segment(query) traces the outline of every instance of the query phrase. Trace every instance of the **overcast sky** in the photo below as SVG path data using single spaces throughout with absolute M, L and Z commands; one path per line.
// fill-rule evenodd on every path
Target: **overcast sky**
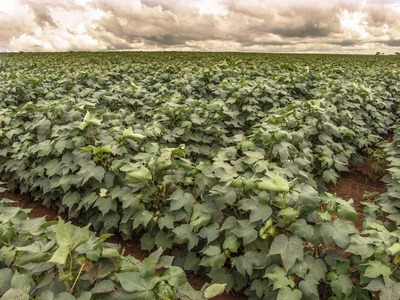
M 400 0 L 327 0 L 323 1 L 311 0 L 0 0 L 0 51 L 58 51 L 81 50 L 161 50 L 229 51 L 295 52 L 364 53 L 374 53 L 378 51 L 390 54 L 400 51 Z

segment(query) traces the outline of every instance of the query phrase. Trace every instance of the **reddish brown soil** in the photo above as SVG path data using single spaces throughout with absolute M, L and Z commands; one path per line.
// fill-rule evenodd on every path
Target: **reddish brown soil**
M 355 208 L 358 214 L 358 220 L 354 222 L 356 227 L 361 233 L 362 229 L 363 218 L 362 213 L 364 205 L 360 202 L 370 201 L 375 199 L 377 195 L 386 192 L 386 188 L 385 183 L 380 180 L 385 173 L 376 173 L 374 171 L 365 157 L 363 163 L 351 163 L 349 167 L 349 172 L 341 172 L 336 184 L 330 182 L 327 186 L 328 191 L 335 194 L 339 197 L 345 200 L 353 199 Z M 367 192 L 371 193 L 376 192 L 376 196 L 369 199 L 363 195 Z

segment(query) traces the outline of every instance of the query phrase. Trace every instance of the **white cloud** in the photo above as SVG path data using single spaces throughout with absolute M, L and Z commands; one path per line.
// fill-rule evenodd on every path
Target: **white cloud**
M 365 27 L 368 23 L 369 22 L 365 21 L 366 13 L 361 11 L 351 12 L 344 10 L 341 19 L 340 18 L 342 29 L 343 27 L 347 39 L 365 39 L 370 37 L 370 33 L 366 32 Z
M 52 51 L 83 50 L 102 50 L 106 49 L 125 50 L 133 49 L 148 50 L 264 51 L 307 52 L 353 52 L 374 53 L 383 49 L 389 54 L 400 50 L 400 6 L 396 0 L 339 0 L 325 1 L 309 0 L 305 1 L 291 0 L 156 0 L 8 0 L 0 4 L 0 51 Z

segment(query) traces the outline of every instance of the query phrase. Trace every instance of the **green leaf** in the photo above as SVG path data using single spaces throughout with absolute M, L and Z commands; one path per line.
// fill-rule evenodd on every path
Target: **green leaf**
M 243 239 L 243 245 L 249 244 L 250 243 L 257 239 L 258 235 L 258 233 L 252 225 L 250 225 L 249 220 L 238 220 L 236 225 L 232 232 L 238 237 Z
M 277 300 L 298 300 L 302 299 L 302 293 L 300 290 L 296 289 L 292 290 L 292 289 L 288 287 L 284 287 L 278 291 Z
M 37 236 L 35 235 L 39 235 L 44 232 L 43 231 L 42 225 L 46 223 L 46 221 L 45 217 L 42 217 L 38 218 L 29 218 L 25 220 L 22 220 L 20 224 L 13 225 L 15 226 L 13 227 L 17 229 L 20 234 L 25 233 L 29 233 L 32 235 Z
M 334 183 L 336 183 L 338 175 L 333 169 L 328 169 L 330 170 L 325 170 L 322 175 L 324 182 L 328 183 L 332 181 Z
M 31 287 L 25 286 L 24 287 L 16 288 L 12 288 L 8 290 L 5 294 L 3 294 L 1 299 L 4 300 L 29 300 L 30 298 L 28 293 L 30 288 Z
M 201 260 L 198 258 L 197 254 L 193 252 L 189 252 L 189 253 L 185 255 L 185 259 L 183 267 L 183 268 L 186 272 L 188 270 L 196 272 L 199 270 L 200 266 L 199 264 Z
M 212 166 L 213 171 L 216 177 L 220 178 L 222 182 L 227 182 L 231 179 L 237 176 L 237 174 L 233 167 L 229 164 L 224 162 L 218 161 L 216 161 Z
M 126 174 L 130 177 L 138 180 L 139 181 L 144 181 L 151 180 L 152 178 L 151 172 L 145 167 L 143 166 L 142 165 L 138 171 L 131 172 Z
M 216 199 L 218 202 L 223 203 L 230 205 L 232 205 L 236 200 L 236 192 L 234 188 L 228 185 L 222 186 L 221 186 L 217 184 L 210 189 L 210 194 L 213 195 L 217 196 Z
M 117 266 L 115 262 L 114 263 L 114 259 L 119 257 L 119 255 L 108 255 L 112 258 L 102 257 L 98 259 L 98 260 L 89 271 L 80 276 L 83 280 L 90 280 L 92 281 L 105 278 L 106 277 L 112 272 L 116 270 Z M 103 251 L 102 255 L 106 254 L 110 254 L 111 253 L 106 253 Z
M 44 141 L 29 147 L 27 150 L 28 153 L 37 153 L 37 156 L 40 157 L 48 156 L 51 152 L 53 148 L 50 140 L 46 140 Z
M 142 278 L 141 274 L 138 272 L 126 272 L 122 273 L 117 273 L 116 275 L 121 284 L 122 288 L 126 291 L 131 292 L 141 292 L 152 291 L 156 285 L 157 283 L 161 281 L 160 277 L 158 277 Z
M 169 200 L 171 200 L 171 206 L 170 210 L 173 211 L 181 209 L 179 208 L 184 208 L 186 212 L 190 213 L 194 204 L 195 200 L 192 194 L 186 193 L 182 190 L 177 190 L 170 196 Z
M 4 246 L 0 248 L 0 260 L 3 261 L 4 261 L 7 266 L 10 266 L 14 259 L 16 252 L 14 249 L 14 246 Z M 0 231 L 1 229 L 1 223 L 0 225 Z
M 38 249 L 35 251 L 20 251 L 20 248 L 16 255 L 14 264 L 17 266 L 22 266 L 28 263 L 36 263 L 45 262 L 49 260 L 51 256 L 46 251 L 46 249 Z M 50 243 L 53 244 L 55 243 Z
M 78 300 L 90 300 L 94 297 L 91 296 L 93 296 L 91 292 L 85 291 L 81 291 L 83 292 L 79 293 L 79 297 L 75 299 Z M 44 300 L 46 299 L 42 299 L 40 300 Z
M 304 260 L 307 264 L 309 270 L 309 274 L 318 282 L 320 279 L 325 280 L 327 269 L 325 262 L 321 259 L 320 258 L 316 259 L 314 257 L 310 256 L 305 256 Z
M 224 240 L 223 247 L 224 249 L 228 249 L 232 252 L 236 253 L 239 247 L 240 247 L 240 243 L 239 242 L 234 235 L 230 235 L 225 237 L 225 242 Z
M 214 159 L 216 160 L 214 161 L 229 161 L 235 158 L 237 151 L 235 147 L 228 147 L 224 148 L 220 148 L 217 154 Z
M 394 280 L 389 279 L 386 285 L 384 284 L 382 280 L 378 279 L 373 279 L 365 288 L 365 289 L 377 292 L 381 291 L 380 292 L 380 299 L 385 300 L 396 300 L 400 299 L 400 283 L 396 282 L 392 281 Z
M 69 223 L 65 223 L 59 216 L 59 222 L 56 227 L 56 240 L 59 247 L 53 255 L 49 262 L 65 265 L 68 254 L 77 247 L 85 243 L 89 240 L 89 229 L 90 223 L 87 227 L 80 228 Z
M 196 291 L 189 283 L 185 283 L 182 287 L 179 288 L 179 292 L 178 295 L 179 299 L 186 300 L 206 300 L 204 297 L 204 289 L 200 290 L 201 291 Z
M 62 199 L 62 204 L 67 207 L 72 208 L 74 204 L 78 204 L 81 199 L 81 197 L 80 193 L 76 192 L 68 191 L 68 193 L 64 195 L 64 196 Z
M 391 255 L 395 255 L 400 252 L 400 243 L 394 243 L 393 245 L 386 249 L 390 252 Z
M 8 290 L 11 288 L 11 282 L 13 275 L 11 269 L 7 268 L 2 268 L 4 269 L 0 269 L 0 295 L 2 295 Z
M 153 213 L 150 211 L 143 209 L 142 209 L 135 212 L 132 217 L 133 221 L 133 223 L 132 225 L 134 229 L 138 227 L 141 223 L 144 227 L 145 226 L 151 221 L 153 217 Z
M 47 290 L 43 291 L 40 295 L 40 300 L 53 300 L 55 299 L 54 294 L 53 292 L 49 290 Z
M 295 284 L 293 278 L 287 278 L 285 269 L 278 266 L 277 266 L 272 269 L 272 273 L 267 274 L 264 276 L 272 280 L 274 284 L 273 287 L 274 290 L 289 286 L 293 288 Z
M 286 229 L 290 231 L 293 233 L 293 234 L 308 241 L 314 236 L 314 229 L 312 225 L 307 224 L 307 221 L 303 219 L 300 219 L 295 222 L 291 224 L 292 225 Z
M 220 268 L 225 264 L 226 258 L 223 254 L 219 252 L 218 254 L 210 255 L 206 254 L 201 260 L 200 265 L 205 266 L 211 267 L 212 271 L 214 271 Z
M 301 183 L 295 187 L 295 192 L 296 190 L 299 194 L 298 198 L 300 203 L 303 207 L 305 207 L 313 209 L 319 205 L 320 205 L 320 199 L 318 193 L 311 185 L 306 185 L 308 184 Z
M 202 227 L 208 225 L 211 220 L 211 215 L 205 212 L 204 211 L 202 205 L 196 204 L 193 207 L 193 212 L 191 218 L 190 223 L 193 227 L 193 231 L 196 232 Z
M 352 235 L 351 237 L 351 241 L 349 247 L 344 251 L 352 253 L 356 255 L 360 255 L 362 260 L 366 259 L 374 254 L 374 249 L 373 245 L 374 241 L 372 238 L 360 236 L 361 235 Z
M 100 182 L 104 179 L 105 172 L 104 168 L 100 166 L 96 166 L 96 164 L 92 161 L 88 161 L 81 166 L 81 168 L 77 174 L 78 177 L 82 179 L 82 185 L 86 183 L 90 178 L 94 178 L 98 181 Z
M 162 299 L 163 300 L 170 300 L 175 298 L 175 296 L 174 289 L 168 284 L 164 281 L 161 281 L 156 285 L 155 290 L 156 295 Z
M 99 126 L 101 125 L 101 120 L 97 119 L 88 111 L 87 112 L 84 118 L 83 122 L 80 123 L 77 127 L 82 130 L 83 130 L 88 126 L 90 125 Z
M 347 248 L 350 242 L 350 235 L 356 233 L 356 230 L 353 223 L 349 221 L 344 221 L 339 219 L 331 223 L 325 223 L 321 226 L 320 233 L 322 237 L 324 242 L 327 246 L 331 246 L 332 241 L 336 243 L 340 247 L 343 249 Z
M 236 267 L 239 273 L 243 275 L 244 276 L 246 276 L 246 272 L 249 276 L 252 276 L 254 267 L 255 268 L 257 268 L 261 266 L 265 266 L 267 262 L 267 257 L 262 253 L 256 253 L 258 252 L 252 250 L 248 250 L 242 255 L 238 256 L 235 262 Z
M 254 151 L 246 151 L 242 153 L 246 155 L 246 156 L 243 161 L 248 164 L 252 164 L 260 160 L 262 160 L 264 159 L 264 155 L 262 153 Z M 243 148 L 243 145 L 242 146 Z
M 347 201 L 345 201 L 341 199 L 337 199 L 336 201 L 338 205 L 337 210 L 338 216 L 343 219 L 343 218 L 354 221 L 358 219 L 358 216 L 356 211 L 354 207 L 354 203 L 353 199 L 351 199 Z
M 90 292 L 94 294 L 96 294 L 109 293 L 115 291 L 115 287 L 113 282 L 111 281 L 113 280 L 106 279 L 108 280 L 103 280 L 98 282 L 95 286 L 96 287 L 92 288 Z
M 201 162 L 200 162 L 197 168 L 200 172 L 195 176 L 195 184 L 199 187 L 201 191 L 204 191 L 206 186 L 210 187 L 215 185 L 216 183 L 216 178 L 214 174 L 213 173 L 212 165 Z
M 58 293 L 55 298 L 54 300 L 76 300 L 76 298 L 74 296 L 67 292 L 61 292 L 63 293 Z
M 282 217 L 282 222 L 285 224 L 289 223 L 296 219 L 298 217 L 298 213 L 291 207 L 287 207 L 289 208 L 282 209 L 279 213 L 278 216 Z
M 175 233 L 175 242 L 179 244 L 182 244 L 186 242 L 188 243 L 188 250 L 190 251 L 193 247 L 197 245 L 199 239 L 198 235 L 193 232 L 193 227 L 189 224 L 184 224 L 176 228 L 172 231 Z
M 142 250 L 146 250 L 150 251 L 154 248 L 155 244 L 155 238 L 153 237 L 152 236 L 150 232 L 146 232 L 140 239 L 141 244 L 141 248 Z
M 107 214 L 110 210 L 114 212 L 117 210 L 117 202 L 109 197 L 103 198 L 105 197 L 98 197 L 93 206 L 93 207 L 97 207 L 103 215 Z
M 303 258 L 303 247 L 304 249 L 303 241 L 299 237 L 295 236 L 289 238 L 285 235 L 281 234 L 275 238 L 271 246 L 270 250 L 269 255 L 273 255 L 278 254 L 281 256 L 285 269 L 288 270 L 294 265 L 297 259 L 302 260 Z
M 160 230 L 156 235 L 154 239 L 155 243 L 157 246 L 158 247 L 164 249 L 162 250 L 171 249 L 173 245 L 173 236 L 174 236 L 172 232 L 165 233 L 164 231 Z
M 212 298 L 224 292 L 224 291 L 226 284 L 222 284 L 217 283 L 213 284 L 212 284 L 205 289 L 204 293 L 204 297 L 208 299 L 208 298 Z
M 272 213 L 272 208 L 268 205 L 262 204 L 260 203 L 260 199 L 254 198 L 247 199 L 246 197 L 246 199 L 242 199 L 238 204 L 239 208 L 246 211 L 250 211 L 250 223 L 256 222 L 260 220 L 264 222 L 269 219 Z M 267 192 L 262 192 L 265 193 Z
M 300 281 L 299 286 L 300 291 L 301 291 L 304 298 L 307 299 L 319 299 L 319 295 L 318 288 L 319 281 L 315 279 L 315 277 L 310 274 L 306 274 L 308 275 L 305 275 L 304 280 Z
M 21 274 L 17 271 L 16 270 L 13 276 L 12 275 L 11 284 L 11 288 L 2 295 L 1 299 L 10 300 L 20 299 L 21 300 L 29 300 L 29 292 L 33 284 L 33 280 L 32 277 L 26 274 Z
M 207 239 L 207 242 L 210 243 L 215 240 L 220 236 L 219 226 L 218 223 L 213 223 L 203 228 L 199 231 L 198 235 L 204 239 Z
M 47 171 L 46 170 L 46 175 L 50 176 L 54 176 L 56 174 L 61 175 L 61 169 L 59 164 L 59 160 L 57 159 L 53 159 L 44 165 L 44 167 Z
M 178 287 L 182 286 L 187 282 L 187 278 L 185 273 L 184 272 L 181 268 L 175 266 L 171 266 L 164 272 L 162 274 L 160 278 L 163 280 L 167 281 L 170 285 L 174 287 Z
M 340 297 L 343 295 L 347 296 L 348 297 L 352 294 L 353 286 L 352 282 L 351 282 L 350 278 L 345 275 L 339 275 L 337 279 L 332 281 L 331 283 L 331 287 L 333 291 L 335 294 L 336 295 Z
M 134 133 L 132 127 L 132 126 L 129 127 L 123 130 L 123 137 L 125 138 L 134 139 L 138 139 L 140 140 L 145 138 L 147 137 L 143 135 L 138 133 Z
M 250 223 L 254 223 L 255 222 L 260 221 L 264 222 L 269 219 L 272 214 L 272 208 L 268 205 L 258 205 L 256 208 L 251 210 L 250 215 L 250 219 L 249 217 Z
M 382 264 L 381 261 L 377 260 L 371 260 L 366 263 L 362 265 L 368 265 L 364 273 L 364 276 L 371 278 L 376 278 L 382 275 L 385 283 L 386 285 L 392 272 L 390 268 L 387 266 Z
M 127 187 L 123 187 L 120 192 L 119 191 L 118 197 L 122 204 L 122 208 L 125 209 L 129 209 L 133 210 L 138 208 L 140 203 L 141 202 L 139 198 L 138 198 L 133 195 L 133 191 L 129 188 Z
M 267 177 L 262 178 L 258 183 L 258 188 L 261 190 L 268 190 L 276 192 L 281 192 L 288 193 L 289 191 L 289 185 L 288 181 L 284 179 L 284 178 L 277 174 L 276 174 L 273 180 Z
M 221 268 L 219 269 L 209 273 L 206 275 L 212 279 L 211 283 L 216 283 L 225 284 L 225 291 L 228 292 L 232 289 L 234 282 L 233 277 L 230 273 L 226 268 Z
M 400 299 L 400 283 L 398 282 L 393 282 L 393 281 L 389 279 L 389 280 L 385 288 L 385 289 L 382 290 L 380 294 L 380 299 L 383 300 L 395 300 Z

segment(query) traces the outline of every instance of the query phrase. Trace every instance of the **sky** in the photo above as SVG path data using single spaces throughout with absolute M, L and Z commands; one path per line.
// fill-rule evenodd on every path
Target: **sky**
M 394 0 L 200 0 L 0 0 L 0 52 L 23 51 L 79 51 L 131 50 L 150 51 L 236 51 L 269 52 L 334 53 L 371 53 L 382 52 L 386 54 L 393 54 L 400 51 L 400 0 Z

